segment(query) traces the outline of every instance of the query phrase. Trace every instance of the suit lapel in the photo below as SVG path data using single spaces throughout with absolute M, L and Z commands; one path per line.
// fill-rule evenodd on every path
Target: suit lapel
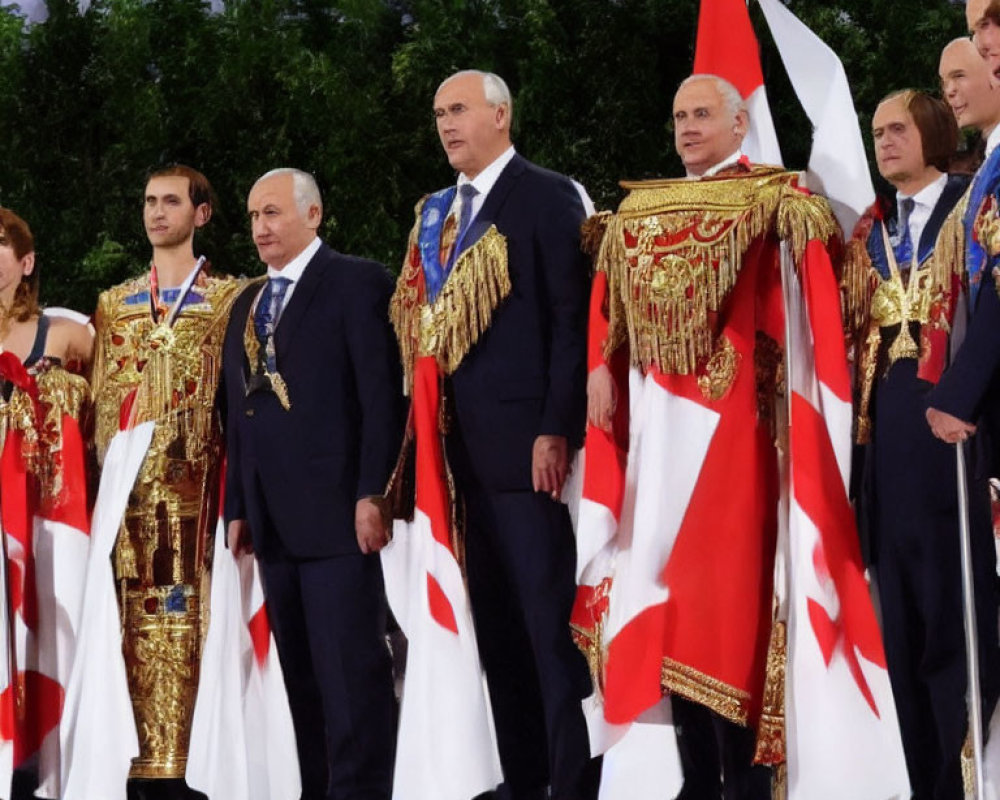
M 461 243 L 461 253 L 466 250 L 477 242 L 495 222 L 510 192 L 525 169 L 525 160 L 516 153 L 503 170 L 487 195 L 479 212 L 470 225 Z
M 334 251 L 325 244 L 321 244 L 320 248 L 306 266 L 286 306 L 282 312 L 274 335 L 276 351 L 279 358 L 288 348 L 292 340 L 301 328 L 301 321 L 317 293 L 318 288 L 326 278 L 328 263 L 333 260 Z

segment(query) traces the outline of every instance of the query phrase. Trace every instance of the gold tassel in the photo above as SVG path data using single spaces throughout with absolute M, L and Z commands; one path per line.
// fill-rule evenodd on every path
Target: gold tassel
M 459 256 L 436 300 L 421 320 L 420 352 L 435 357 L 444 374 L 452 374 L 479 338 L 490 326 L 494 312 L 512 290 L 508 268 L 506 239 L 494 225 L 472 246 Z

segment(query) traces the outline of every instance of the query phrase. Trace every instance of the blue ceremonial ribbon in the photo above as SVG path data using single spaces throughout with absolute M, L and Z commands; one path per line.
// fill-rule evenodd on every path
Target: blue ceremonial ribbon
M 448 267 L 440 262 L 440 242 L 443 225 L 453 203 L 457 187 L 451 186 L 427 197 L 422 207 L 418 243 L 425 280 L 425 285 L 428 301 L 433 303 L 441 290 L 448 275 Z
M 970 298 L 970 309 L 974 309 L 981 283 L 983 270 L 987 266 L 988 256 L 981 244 L 975 240 L 974 231 L 976 218 L 983 203 L 989 194 L 993 194 L 1000 181 L 1000 147 L 994 149 L 990 156 L 983 164 L 973 180 L 968 206 L 963 221 L 966 243 L 965 264 L 969 282 Z
M 888 260 L 884 245 L 884 241 L 881 230 L 882 221 L 876 219 L 869 234 L 867 244 L 867 248 L 871 262 L 884 281 L 890 279 L 890 269 Z
M 125 298 L 124 305 L 150 304 L 150 292 L 147 288 Z M 169 305 L 175 302 L 180 292 L 180 288 L 173 288 L 160 291 L 160 300 L 165 304 Z M 193 289 L 185 297 L 182 307 L 199 304 L 204 302 L 204 296 Z

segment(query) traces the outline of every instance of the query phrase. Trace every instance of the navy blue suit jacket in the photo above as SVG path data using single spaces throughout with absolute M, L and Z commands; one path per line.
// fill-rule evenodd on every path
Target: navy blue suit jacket
M 541 434 L 566 436 L 572 448 L 582 442 L 586 409 L 586 331 L 589 284 L 588 266 L 580 247 L 580 226 L 586 214 L 572 181 L 515 155 L 497 179 L 463 241 L 471 244 L 493 224 L 506 238 L 512 293 L 500 304 L 486 333 L 466 356 L 450 380 L 456 418 L 474 479 L 486 489 L 500 491 L 532 491 L 531 460 L 533 441 Z
M 225 505 L 225 520 L 248 519 L 256 552 L 264 554 L 276 536 L 287 552 L 297 558 L 319 558 L 359 552 L 354 525 L 356 500 L 383 492 L 397 456 L 404 420 L 401 369 L 396 341 L 386 314 L 394 282 L 381 264 L 337 253 L 324 244 L 306 267 L 281 317 L 275 333 L 277 368 L 288 387 L 291 409 L 283 409 L 272 391 L 245 393 L 250 368 L 243 343 L 246 323 L 259 283 L 250 286 L 235 301 L 224 344 L 223 381 L 228 459 Z

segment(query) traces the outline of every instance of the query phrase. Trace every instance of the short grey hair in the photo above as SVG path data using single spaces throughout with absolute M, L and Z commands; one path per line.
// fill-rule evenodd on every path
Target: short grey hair
M 257 179 L 255 186 L 266 179 L 284 175 L 291 175 L 293 184 L 293 195 L 296 206 L 300 214 L 303 218 L 307 216 L 310 206 L 316 205 L 319 209 L 322 217 L 323 205 L 321 195 L 316 180 L 310 173 L 295 168 L 283 167 L 270 170 Z
M 491 106 L 507 105 L 508 111 L 508 119 L 513 120 L 513 103 L 510 91 L 505 81 L 498 74 L 472 69 L 457 72 L 442 81 L 437 90 L 439 92 L 446 84 L 455 79 L 470 75 L 475 75 L 481 77 L 486 101 Z
M 732 83 L 717 75 L 706 73 L 696 73 L 683 80 L 678 87 L 678 91 L 688 85 L 699 81 L 708 80 L 712 81 L 724 103 L 734 117 L 742 112 L 749 115 L 747 104 L 737 88 Z

